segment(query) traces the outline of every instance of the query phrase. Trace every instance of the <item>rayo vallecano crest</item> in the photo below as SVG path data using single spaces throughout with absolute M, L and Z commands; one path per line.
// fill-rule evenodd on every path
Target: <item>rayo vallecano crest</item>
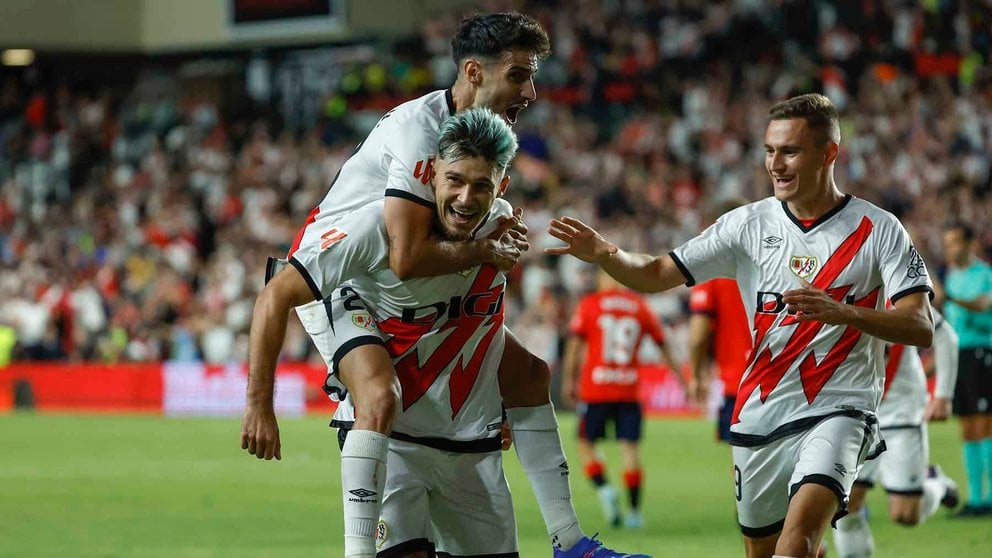
M 818 262 L 817 258 L 810 256 L 792 256 L 790 261 L 789 268 L 794 274 L 803 279 L 808 279 L 814 275 L 818 268 Z

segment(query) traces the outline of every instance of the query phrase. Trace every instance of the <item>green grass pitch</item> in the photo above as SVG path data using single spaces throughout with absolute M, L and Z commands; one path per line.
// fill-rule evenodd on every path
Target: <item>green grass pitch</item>
M 17 414 L 0 416 L 0 557 L 108 557 L 161 558 L 341 556 L 341 523 L 337 440 L 322 418 L 282 420 L 283 461 L 261 462 L 239 450 L 237 419 L 168 419 L 144 416 L 85 416 Z M 574 451 L 574 416 L 562 413 L 561 422 L 567 451 L 572 458 L 572 486 L 579 515 L 588 534 L 599 531 L 604 542 L 621 550 L 647 552 L 660 557 L 744 556 L 735 521 L 728 448 L 713 442 L 711 423 L 692 419 L 650 420 L 645 427 L 645 527 L 637 532 L 604 527 L 594 493 L 583 476 Z M 992 556 L 992 519 L 950 520 L 944 510 L 920 528 L 908 529 L 894 525 L 887 518 L 883 493 L 876 489 L 868 501 L 880 557 Z M 515 456 L 506 453 L 506 466 L 515 497 L 522 557 L 531 558 L 551 556 L 539 510 Z M 953 478 L 963 478 L 956 423 L 931 425 L 932 456 Z M 607 473 L 615 483 L 621 478 L 616 465 Z M 615 461 L 616 453 L 609 445 L 607 455 Z

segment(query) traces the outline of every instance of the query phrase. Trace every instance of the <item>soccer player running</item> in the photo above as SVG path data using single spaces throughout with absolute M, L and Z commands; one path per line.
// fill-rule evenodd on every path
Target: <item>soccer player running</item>
M 718 411 L 716 439 L 723 442 L 729 442 L 731 417 L 735 406 L 737 389 L 744 371 L 751 346 L 750 326 L 736 282 L 732 279 L 718 278 L 691 287 L 689 306 L 691 314 L 689 321 L 688 357 L 692 375 L 690 397 L 701 408 L 706 408 L 709 401 L 709 388 L 712 381 L 711 365 L 714 360 L 723 386 L 723 399 Z M 747 201 L 734 199 L 722 204 L 724 209 L 721 214 L 744 205 Z
M 639 445 L 642 429 L 642 410 L 638 397 L 640 359 L 639 354 L 644 339 L 649 336 L 660 349 L 664 362 L 674 374 L 678 375 L 681 368 L 675 361 L 667 344 L 659 322 L 642 296 L 621 286 L 601 270 L 597 276 L 598 290 L 581 298 L 570 323 L 570 335 L 566 344 L 562 370 L 563 402 L 572 406 L 578 401 L 579 426 L 578 445 L 586 474 L 596 489 L 607 521 L 617 527 L 623 520 L 628 528 L 642 527 L 640 498 L 643 479 Z M 604 462 L 595 445 L 606 436 L 606 428 L 609 421 L 613 423 L 622 454 L 624 484 L 628 493 L 630 510 L 624 520 L 620 511 L 617 490 L 608 483 Z
M 550 54 L 550 42 L 543 28 L 533 19 L 517 13 L 478 14 L 462 21 L 452 41 L 453 58 L 459 69 L 455 84 L 448 90 L 434 92 L 399 106 L 385 115 L 340 171 L 327 195 L 310 215 L 288 254 L 313 246 L 328 247 L 342 237 L 334 223 L 363 206 L 385 197 L 384 215 L 389 241 L 389 263 L 398 280 L 447 274 L 490 263 L 505 271 L 516 262 L 516 251 L 528 245 L 518 234 L 514 246 L 489 238 L 450 241 L 432 233 L 435 200 L 429 182 L 435 160 L 441 123 L 450 115 L 474 107 L 489 107 L 511 124 L 536 95 L 533 80 L 538 61 Z M 326 299 L 297 308 L 297 313 L 329 368 L 326 390 L 341 396 L 346 389 L 355 404 L 355 424 L 343 447 L 341 460 L 345 521 L 346 558 L 374 554 L 373 533 L 380 503 L 375 497 L 350 501 L 349 492 L 373 485 L 386 469 L 386 444 L 399 402 L 400 387 L 391 360 L 374 325 L 360 332 L 348 327 L 349 311 L 363 303 L 353 291 L 340 289 Z M 499 373 L 500 389 L 519 458 L 533 488 L 554 545 L 563 549 L 576 548 L 590 541 L 582 532 L 572 505 L 566 462 L 549 393 L 550 372 L 546 363 L 528 352 L 508 330 Z M 272 377 L 287 318 L 280 302 L 259 296 L 252 322 L 263 324 L 249 361 L 248 403 L 242 423 L 241 446 L 252 454 L 264 459 L 281 458 L 281 445 L 272 403 Z M 502 223 L 501 230 L 522 227 L 517 216 Z
M 754 348 L 738 392 L 731 429 L 738 515 L 748 557 L 814 557 L 829 522 L 845 514 L 848 495 L 859 467 L 877 445 L 877 419 L 874 414 L 882 395 L 881 345 L 871 337 L 908 345 L 929 346 L 934 335 L 928 295 L 932 290 L 926 271 L 904 228 L 894 216 L 865 201 L 843 194 L 834 183 L 833 168 L 839 149 L 840 135 L 837 110 L 825 95 L 802 95 L 772 106 L 765 134 L 765 165 L 772 181 L 774 196 L 729 212 L 698 236 L 664 257 L 624 252 L 577 218 L 552 219 L 548 232 L 567 245 L 546 250 L 553 254 L 569 254 L 599 265 L 623 284 L 640 291 L 661 291 L 718 277 L 736 277 L 754 332 Z M 891 298 L 893 309 L 885 309 L 884 300 Z
M 895 522 L 910 527 L 922 524 L 942 506 L 954 508 L 958 500 L 956 484 L 937 466 L 929 467 L 929 447 L 926 421 L 943 421 L 949 417 L 957 369 L 959 339 L 946 321 L 936 310 L 933 314 L 935 322 L 933 343 L 936 377 L 934 398 L 929 397 L 924 366 L 916 347 L 886 343 L 885 385 L 882 402 L 878 410 L 879 424 L 886 443 L 886 451 L 876 459 L 865 463 L 858 475 L 851 492 L 848 515 L 837 521 L 837 529 L 833 532 L 835 546 L 840 556 L 847 558 L 871 558 L 874 554 L 874 542 L 863 506 L 867 492 L 879 480 L 888 493 L 889 516 Z
M 978 247 L 973 229 L 965 223 L 956 223 L 945 230 L 943 240 L 947 270 L 944 284 L 946 301 L 944 308 L 945 316 L 959 336 L 959 367 L 953 402 L 953 413 L 958 416 L 964 441 L 963 454 L 968 490 L 966 505 L 958 512 L 957 517 L 992 516 L 992 266 L 977 257 Z M 988 491 L 983 494 L 983 485 L 987 479 Z

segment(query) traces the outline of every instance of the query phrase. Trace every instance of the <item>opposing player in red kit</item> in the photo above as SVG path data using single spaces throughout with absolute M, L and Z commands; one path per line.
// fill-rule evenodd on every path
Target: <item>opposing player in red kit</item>
M 642 296 L 621 286 L 604 272 L 599 271 L 597 291 L 581 298 L 570 324 L 570 334 L 566 347 L 562 370 L 563 399 L 568 404 L 578 401 L 579 427 L 579 448 L 586 474 L 596 488 L 606 519 L 616 527 L 623 521 L 628 528 L 642 527 L 641 504 L 641 489 L 643 477 L 639 447 L 642 429 L 642 409 L 638 397 L 640 360 L 639 355 L 644 340 L 649 337 L 659 348 L 666 365 L 681 381 L 681 367 L 676 363 L 666 342 L 660 323 Z M 614 427 L 623 458 L 623 479 L 628 492 L 630 509 L 625 518 L 621 515 L 617 490 L 607 482 L 605 463 L 594 445 L 606 436 L 606 427 L 611 421 Z

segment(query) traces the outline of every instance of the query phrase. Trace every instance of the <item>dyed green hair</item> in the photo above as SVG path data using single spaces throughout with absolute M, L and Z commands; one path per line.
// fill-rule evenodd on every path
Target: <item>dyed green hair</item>
M 452 162 L 467 158 L 479 156 L 500 170 L 506 170 L 514 157 L 518 146 L 516 136 L 504 119 L 487 108 L 474 108 L 457 113 L 450 117 L 442 124 L 438 149 L 438 157 L 448 162 Z

